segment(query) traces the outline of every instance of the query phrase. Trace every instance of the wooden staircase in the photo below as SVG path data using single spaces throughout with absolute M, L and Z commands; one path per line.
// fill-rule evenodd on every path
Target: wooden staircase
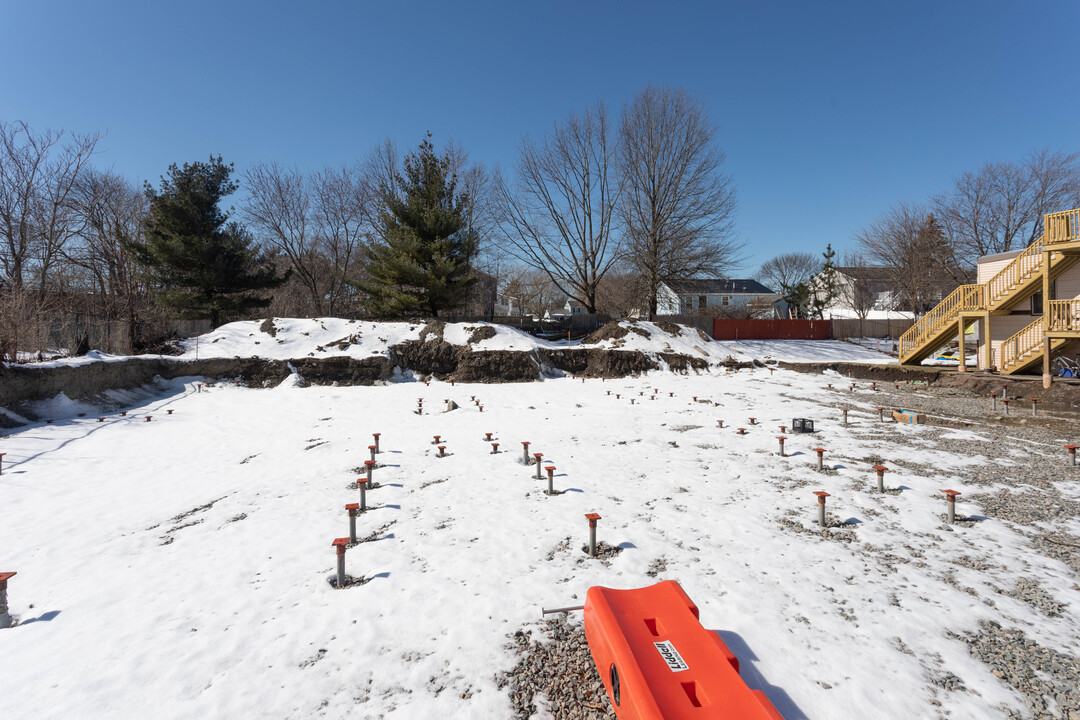
M 1007 315 L 1019 304 L 1042 289 L 1044 273 L 1052 280 L 1080 261 L 1080 209 L 1044 215 L 1044 233 L 985 284 L 961 285 L 900 337 L 899 354 L 901 364 L 918 364 L 960 333 L 981 315 Z M 1070 340 L 1069 334 L 1080 332 L 1080 301 L 1043 301 L 1047 313 L 1007 340 L 1001 350 L 1000 371 L 1007 374 L 1023 372 L 1042 360 L 1044 334 L 1052 334 L 1051 351 L 1059 349 Z M 1049 268 L 1043 267 L 1049 249 Z
M 1041 363 L 1043 357 L 1045 324 L 1043 318 L 1039 317 L 1002 343 L 1000 350 L 1000 365 L 999 369 L 1002 374 L 1017 374 L 1033 368 L 1036 364 Z M 1072 340 L 1064 338 L 1051 338 L 1051 353 L 1059 350 Z

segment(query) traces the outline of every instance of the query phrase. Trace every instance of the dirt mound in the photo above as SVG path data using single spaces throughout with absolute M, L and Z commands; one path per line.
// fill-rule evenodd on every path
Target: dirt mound
M 454 380 L 461 382 L 524 382 L 537 380 L 540 376 L 539 366 L 533 354 L 525 352 L 491 351 L 462 352 L 460 360 L 453 374 Z
M 703 358 L 677 353 L 661 353 L 659 357 L 666 362 L 671 370 L 682 372 L 686 372 L 691 369 L 696 371 L 708 369 L 708 363 Z
M 657 321 L 653 323 L 663 331 L 674 336 L 680 336 L 683 328 L 675 323 L 664 321 Z
M 544 365 L 550 368 L 588 377 L 600 377 L 613 378 L 634 375 L 651 370 L 659 370 L 659 365 L 641 352 L 594 349 L 558 350 L 544 349 L 536 351 Z
M 393 365 L 425 375 L 434 375 L 440 379 L 452 375 L 458 366 L 460 349 L 442 339 L 442 328 L 438 328 L 438 335 L 431 339 L 412 340 L 393 346 L 390 350 L 390 359 Z M 421 332 L 421 338 L 429 337 L 427 325 Z
M 419 332 L 419 342 L 427 342 L 429 334 L 439 341 L 443 340 L 446 324 L 445 322 L 435 319 L 431 319 L 426 322 Z
M 273 317 L 268 317 L 259 327 L 260 331 L 266 333 L 272 337 L 276 337 L 277 331 Z
M 292 362 L 307 383 L 314 385 L 369 385 L 391 378 L 394 366 L 388 358 L 380 356 L 359 359 L 345 357 L 307 358 Z
M 605 324 L 585 337 L 580 344 L 596 344 L 608 340 L 615 340 L 625 338 L 629 331 L 627 327 L 621 325 L 619 321 L 612 321 Z
M 478 327 L 472 330 L 466 344 L 471 345 L 496 336 L 497 332 L 493 326 L 488 325 Z

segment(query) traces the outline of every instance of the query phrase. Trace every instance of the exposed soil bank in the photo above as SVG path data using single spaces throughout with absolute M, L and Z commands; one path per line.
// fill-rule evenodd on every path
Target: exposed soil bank
M 564 372 L 585 376 L 614 378 L 659 369 L 659 364 L 642 352 L 592 349 L 517 351 L 477 351 L 450 344 L 440 339 L 429 339 L 425 342 L 410 342 L 392 347 L 390 357 L 378 356 L 362 359 L 346 357 L 302 358 L 289 361 L 254 358 L 183 360 L 167 357 L 151 358 L 141 357 L 111 362 L 92 362 L 76 366 L 44 367 L 30 365 L 0 366 L 0 405 L 16 411 L 24 403 L 51 398 L 62 392 L 71 399 L 91 399 L 107 391 L 134 388 L 151 383 L 155 377 L 167 379 L 186 376 L 200 376 L 212 379 L 240 379 L 251 387 L 274 387 L 296 370 L 309 385 L 369 385 L 391 379 L 396 368 L 424 376 L 478 383 L 526 382 L 540 379 L 542 375 Z M 702 359 L 671 353 L 661 357 L 675 371 L 704 370 L 708 366 Z
M 972 371 L 961 373 L 952 368 L 907 367 L 893 364 L 887 365 L 867 365 L 851 363 L 790 363 L 780 362 L 779 366 L 800 372 L 819 373 L 830 370 L 852 379 L 894 383 L 899 382 L 920 381 L 929 385 L 962 389 L 976 395 L 1000 394 L 1004 388 L 1009 398 L 1029 400 L 1035 398 L 1047 409 L 1054 407 L 1080 407 L 1080 384 L 1076 380 L 1055 378 L 1050 389 L 1043 389 L 1041 376 L 1008 376 Z

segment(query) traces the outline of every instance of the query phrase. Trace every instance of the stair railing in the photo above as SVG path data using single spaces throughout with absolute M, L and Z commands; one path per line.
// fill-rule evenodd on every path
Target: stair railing
M 981 310 L 984 306 L 985 290 L 983 286 L 978 284 L 969 284 L 960 286 L 925 315 L 901 336 L 899 344 L 899 353 L 901 360 L 908 356 L 948 325 L 955 322 L 960 312 Z
M 1001 346 L 1001 362 L 1000 371 L 1006 373 L 1018 364 L 1024 361 L 1031 352 L 1040 348 L 1044 337 L 1044 325 L 1041 316 L 1004 341 Z
M 1042 235 L 1011 262 L 986 283 L 987 288 L 986 301 L 991 309 L 1008 299 L 1013 289 L 1033 273 L 1038 272 L 1042 264 L 1046 235 Z

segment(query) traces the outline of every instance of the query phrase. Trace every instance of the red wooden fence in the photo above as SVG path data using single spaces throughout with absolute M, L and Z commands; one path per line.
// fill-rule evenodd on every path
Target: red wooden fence
M 727 319 L 713 318 L 713 338 L 718 340 L 789 339 L 823 340 L 831 337 L 830 320 L 748 319 Z

